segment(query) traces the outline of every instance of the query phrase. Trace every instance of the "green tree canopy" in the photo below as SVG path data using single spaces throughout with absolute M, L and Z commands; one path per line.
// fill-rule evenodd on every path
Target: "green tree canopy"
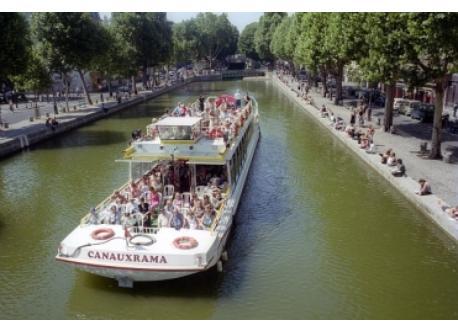
M 106 46 L 103 32 L 99 21 L 94 19 L 89 13 L 60 13 L 44 12 L 32 14 L 32 27 L 33 35 L 37 42 L 41 54 L 51 69 L 63 73 L 74 70 L 79 73 L 88 102 L 92 105 L 92 101 L 88 92 L 85 81 L 83 71 L 90 70 L 95 58 L 104 56 Z
M 260 19 L 258 24 L 254 39 L 255 47 L 257 53 L 262 60 L 270 61 L 274 61 L 274 56 L 271 51 L 270 46 L 274 33 L 277 27 L 283 19 L 287 14 L 283 12 L 268 12 L 263 15 Z
M 27 62 L 29 58 L 29 54 L 30 38 L 28 25 L 23 16 L 18 13 L 0 13 L 0 26 L 2 29 L 2 34 L 0 40 L 0 79 L 8 79 L 12 76 L 21 74 L 26 70 Z
M 245 56 L 254 60 L 259 60 L 259 57 L 256 51 L 254 42 L 254 38 L 257 28 L 258 23 L 257 22 L 253 22 L 245 27 L 240 36 L 238 43 L 238 48 L 241 54 L 244 54 Z
M 441 141 L 443 102 L 444 102 L 445 90 L 448 84 L 450 74 L 458 69 L 458 13 L 411 13 L 402 15 L 407 21 L 408 37 L 410 41 L 407 52 L 411 67 L 408 72 L 412 80 L 417 83 L 419 78 L 425 81 L 433 82 L 436 97 L 432 139 L 432 147 L 430 155 L 431 158 L 441 158 Z
M 124 12 L 122 13 L 113 13 L 112 18 L 112 22 L 115 39 L 119 41 L 119 50 L 122 54 L 122 59 L 128 59 L 124 64 L 126 73 L 135 76 L 140 69 L 143 74 L 143 82 L 146 86 L 147 76 L 147 68 L 168 61 L 172 54 L 172 24 L 166 19 L 166 13 L 138 13 Z M 135 80 L 133 77 L 133 90 L 135 91 Z

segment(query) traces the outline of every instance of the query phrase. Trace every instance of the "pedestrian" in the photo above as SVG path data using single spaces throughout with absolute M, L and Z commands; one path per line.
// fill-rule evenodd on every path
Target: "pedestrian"
M 368 108 L 367 113 L 367 119 L 370 123 L 371 119 L 372 113 L 372 108 Z
M 453 117 L 455 118 L 458 116 L 456 116 L 458 109 L 458 103 L 455 103 L 453 109 Z
M 350 122 L 351 126 L 354 127 L 356 120 L 356 111 L 353 111 L 351 115 Z

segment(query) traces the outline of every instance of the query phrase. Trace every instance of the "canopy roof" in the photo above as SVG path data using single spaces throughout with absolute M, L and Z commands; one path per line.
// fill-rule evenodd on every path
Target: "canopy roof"
M 198 117 L 167 117 L 160 120 L 153 125 L 162 126 L 192 126 L 200 122 L 202 118 Z

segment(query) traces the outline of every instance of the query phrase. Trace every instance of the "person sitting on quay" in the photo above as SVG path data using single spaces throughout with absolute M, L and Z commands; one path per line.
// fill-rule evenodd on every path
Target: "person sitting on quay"
M 394 171 L 392 171 L 392 175 L 396 177 L 402 177 L 406 175 L 406 169 L 404 164 L 403 163 L 402 159 L 397 159 L 397 165 L 396 163 L 397 169 Z
M 396 155 L 393 150 L 390 154 L 390 155 L 387 160 L 387 165 L 390 166 L 396 166 L 397 161 L 396 156 Z
M 337 130 L 341 131 L 345 129 L 344 121 L 343 118 L 339 117 L 338 118 L 337 116 L 336 121 L 334 128 Z
M 326 106 L 324 105 L 323 104 L 321 110 L 320 108 L 321 117 L 324 118 L 328 116 L 328 112 Z
M 353 138 L 355 132 L 355 128 L 354 127 L 351 123 L 349 124 L 345 127 L 345 131 L 348 135 L 349 137 Z
M 381 158 L 381 163 L 383 164 L 387 164 L 387 161 L 391 154 L 392 150 L 391 148 L 387 149 L 383 154 L 381 153 L 379 153 L 379 154 Z
M 450 217 L 457 221 L 458 221 L 458 205 L 454 207 L 452 207 L 446 204 L 441 200 L 438 201 L 438 202 L 442 210 L 447 213 Z
M 430 185 L 426 180 L 421 178 L 422 179 L 419 179 L 420 188 L 419 192 L 417 192 L 415 193 L 421 196 L 428 195 L 432 194 L 431 186 Z

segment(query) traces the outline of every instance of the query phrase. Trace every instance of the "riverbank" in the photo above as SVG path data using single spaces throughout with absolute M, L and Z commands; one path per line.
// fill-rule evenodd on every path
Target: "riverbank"
M 458 242 L 458 221 L 451 218 L 438 205 L 439 200 L 447 201 L 453 204 L 452 199 L 457 197 L 457 186 L 452 186 L 456 181 L 452 171 L 457 165 L 447 164 L 442 161 L 427 160 L 418 158 L 414 160 L 416 154 L 412 154 L 412 146 L 419 147 L 419 140 L 406 139 L 398 135 L 387 134 L 377 127 L 374 139 L 377 149 L 377 154 L 368 154 L 365 150 L 360 148 L 357 142 L 351 138 L 343 131 L 339 131 L 333 128 L 328 118 L 322 118 L 317 105 L 326 105 L 327 109 L 332 111 L 336 117 L 341 117 L 348 125 L 351 112 L 342 107 L 332 105 L 326 100 L 316 94 L 312 95 L 313 104 L 307 103 L 303 98 L 299 97 L 296 91 L 274 75 L 272 79 L 273 84 L 303 108 L 308 113 L 314 117 L 321 125 L 329 131 L 364 161 L 381 175 L 433 221 L 453 239 Z M 403 159 L 407 169 L 407 177 L 395 177 L 390 173 L 394 170 L 381 162 L 378 152 L 385 151 L 388 147 L 394 149 L 398 157 Z M 421 175 L 433 185 L 433 195 L 421 196 L 416 194 L 419 188 L 417 175 Z M 446 187 L 447 191 L 440 190 Z M 434 186 L 441 183 L 442 186 Z
M 159 89 L 151 91 L 140 91 L 137 96 L 126 97 L 119 103 L 113 100 L 97 103 L 91 106 L 79 107 L 74 106 L 73 111 L 67 112 L 61 112 L 56 115 L 50 113 L 37 119 L 33 117 L 19 121 L 13 124 L 9 124 L 8 128 L 0 128 L 0 158 L 8 156 L 21 151 L 38 143 L 106 117 L 125 109 L 152 99 L 194 82 L 213 81 L 219 81 L 226 78 L 252 76 L 258 76 L 264 73 L 257 71 L 227 71 L 208 75 L 194 76 L 183 81 L 170 86 L 165 86 Z M 57 127 L 52 128 L 45 125 L 48 116 L 55 117 L 58 123 Z

